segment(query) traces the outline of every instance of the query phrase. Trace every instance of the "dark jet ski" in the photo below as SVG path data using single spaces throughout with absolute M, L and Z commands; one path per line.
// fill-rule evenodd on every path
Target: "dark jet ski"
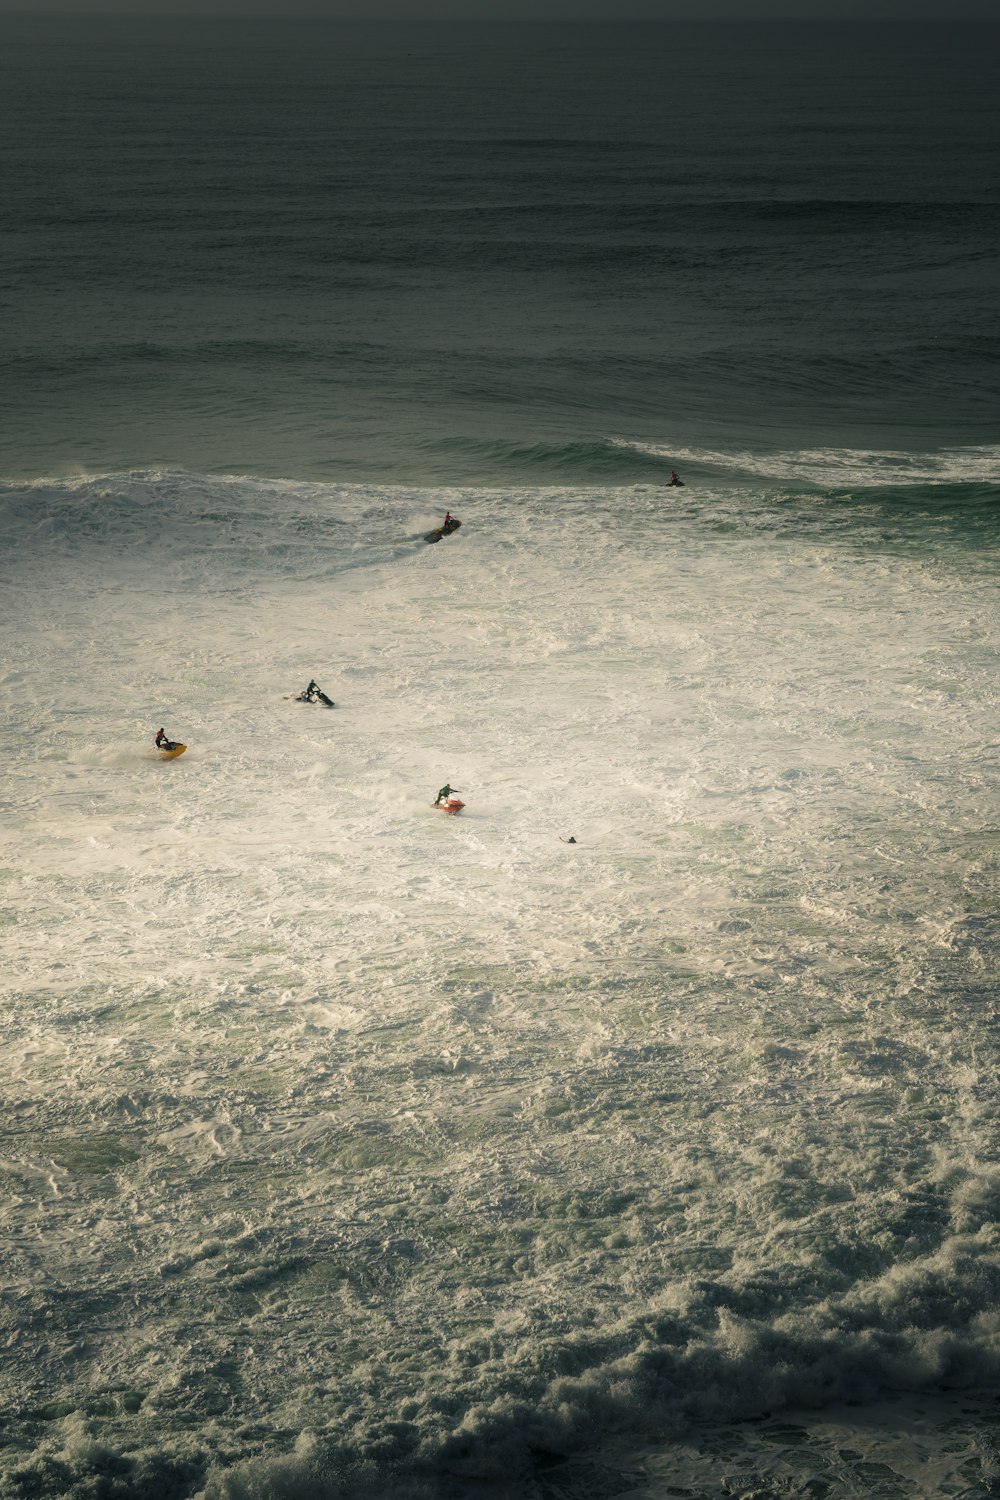
M 433 530 L 425 535 L 424 540 L 428 543 L 435 543 L 441 540 L 442 538 L 451 534 L 461 526 L 461 521 L 451 516 L 442 526 Z

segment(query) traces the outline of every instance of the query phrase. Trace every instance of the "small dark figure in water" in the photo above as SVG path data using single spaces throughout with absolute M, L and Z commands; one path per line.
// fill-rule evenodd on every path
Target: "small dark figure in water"
M 446 783 L 439 791 L 433 804 L 435 807 L 448 800 L 452 794 L 456 790 Z
M 175 743 L 170 740 L 165 734 L 164 728 L 162 726 L 157 732 L 155 738 L 155 744 L 158 749 L 163 750 L 171 750 L 176 748 Z
M 576 844 L 577 840 L 572 835 L 568 839 L 564 839 L 560 836 L 561 841 L 568 844 Z
M 672 471 L 670 479 L 668 483 L 672 487 L 676 486 L 683 487 L 683 482 L 679 478 L 676 471 Z

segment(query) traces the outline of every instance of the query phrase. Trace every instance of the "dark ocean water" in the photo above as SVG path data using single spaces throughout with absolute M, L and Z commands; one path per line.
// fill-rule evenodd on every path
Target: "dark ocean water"
M 0 471 L 10 476 L 149 465 L 279 476 L 410 482 L 655 482 L 682 455 L 853 448 L 928 453 L 995 442 L 997 433 L 1000 204 L 1000 116 L 994 99 L 998 28 L 988 26 L 486 25 L 4 19 L 0 22 L 3 218 Z

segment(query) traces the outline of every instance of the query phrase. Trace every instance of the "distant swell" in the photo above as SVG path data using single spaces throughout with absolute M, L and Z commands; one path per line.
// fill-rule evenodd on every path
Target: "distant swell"
M 423 450 L 458 481 L 466 479 L 470 470 L 479 469 L 499 478 L 544 484 L 586 483 L 621 484 L 640 482 L 665 483 L 679 460 L 668 453 L 636 445 L 624 445 L 609 439 L 557 443 L 553 442 L 454 438 L 425 444 Z
M 927 453 L 824 446 L 790 450 L 730 450 L 690 446 L 682 442 L 670 447 L 621 439 L 614 446 L 630 452 L 634 451 L 672 465 L 693 464 L 701 472 L 782 484 L 802 484 L 825 489 L 966 486 L 995 493 L 1000 482 L 1000 445 L 982 445 Z

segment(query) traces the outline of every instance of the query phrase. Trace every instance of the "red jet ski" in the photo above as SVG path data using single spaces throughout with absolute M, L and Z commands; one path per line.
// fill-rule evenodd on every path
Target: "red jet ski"
M 435 804 L 435 810 L 443 811 L 448 814 L 453 816 L 459 814 L 466 804 L 458 798 L 452 795 L 444 802 Z

